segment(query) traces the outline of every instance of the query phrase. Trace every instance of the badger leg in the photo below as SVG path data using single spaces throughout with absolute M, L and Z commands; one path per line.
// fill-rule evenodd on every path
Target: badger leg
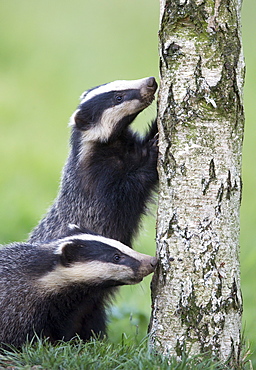
M 75 333 L 79 335 L 82 340 L 87 341 L 91 338 L 94 337 L 101 339 L 103 338 L 106 332 L 106 316 L 105 307 L 109 299 L 109 295 L 112 296 L 116 290 L 115 288 L 108 288 L 107 291 L 99 292 L 99 296 L 87 296 L 86 300 L 77 307 L 76 313 L 73 318 L 73 326 L 75 329 Z
M 157 137 L 158 139 L 158 134 L 157 119 L 153 120 L 146 133 L 143 139 L 143 143 L 146 143 L 152 140 L 156 141 L 155 140 Z
M 140 179 L 141 183 L 145 182 L 145 186 L 148 183 L 150 190 L 157 184 L 158 178 L 157 168 L 158 146 L 158 131 L 157 124 L 156 120 L 154 120 L 142 140 L 140 144 L 141 152 L 140 165 L 138 171 L 138 175 L 140 171 L 145 174 Z
M 88 316 L 84 317 L 81 327 L 80 331 L 77 333 L 82 340 L 86 341 L 95 336 L 98 339 L 102 339 L 104 336 L 106 332 L 106 314 L 104 309 L 96 307 L 94 311 Z

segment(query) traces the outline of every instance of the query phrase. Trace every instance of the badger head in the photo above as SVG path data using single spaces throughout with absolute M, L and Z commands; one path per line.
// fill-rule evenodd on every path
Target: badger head
M 47 289 L 53 290 L 77 283 L 89 286 L 112 286 L 134 284 L 139 283 L 144 277 L 153 272 L 156 266 L 157 262 L 156 258 L 135 251 L 121 243 L 115 240 L 92 234 L 77 234 L 59 240 L 55 246 L 55 255 L 59 257 L 53 270 L 47 273 L 39 279 L 43 287 Z
M 84 132 L 83 139 L 87 141 L 95 141 L 106 142 L 112 137 L 118 136 L 135 118 L 139 113 L 152 103 L 157 88 L 157 84 L 154 77 L 149 77 L 137 80 L 123 80 L 113 82 L 98 86 L 83 93 L 81 97 L 81 102 L 77 109 L 71 117 L 70 125 Z

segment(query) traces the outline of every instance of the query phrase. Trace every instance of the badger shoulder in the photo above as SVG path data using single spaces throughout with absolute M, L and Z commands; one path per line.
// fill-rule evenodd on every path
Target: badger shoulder
M 29 243 L 16 243 L 18 242 L 0 247 L 0 275 L 1 279 L 8 275 L 12 275 L 15 277 L 30 275 L 38 276 L 51 268 L 54 264 L 54 259 L 53 250 L 36 243 L 33 244 Z

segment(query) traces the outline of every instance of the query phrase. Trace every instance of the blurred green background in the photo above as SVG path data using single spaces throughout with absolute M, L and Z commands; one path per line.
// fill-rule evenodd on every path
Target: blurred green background
M 0 0 L 0 157 L 0 243 L 7 243 L 17 240 L 26 240 L 28 233 L 36 224 L 56 196 L 61 170 L 68 153 L 69 130 L 67 126 L 70 117 L 77 105 L 80 94 L 88 88 L 117 79 L 135 79 L 153 75 L 158 78 L 158 42 L 159 2 L 155 0 L 50 0 Z M 256 127 L 254 123 L 256 92 L 256 4 L 255 0 L 245 0 L 242 13 L 244 52 L 247 66 L 246 83 L 244 92 L 246 119 L 243 160 L 243 177 L 244 187 L 241 214 L 241 259 L 242 285 L 244 301 L 244 321 L 246 341 L 250 341 L 252 350 L 256 345 L 256 171 L 255 157 Z M 116 304 L 112 311 L 110 327 L 110 339 L 114 341 L 120 340 L 123 331 L 129 335 L 136 335 L 138 339 L 145 336 L 150 312 L 149 277 L 138 286 L 122 288 Z M 155 216 L 153 210 L 153 216 L 149 217 L 143 224 L 140 237 L 136 242 L 135 249 L 154 255 Z M 142 113 L 135 124 L 136 129 L 143 130 L 148 120 L 155 116 L 155 104 L 146 111 Z

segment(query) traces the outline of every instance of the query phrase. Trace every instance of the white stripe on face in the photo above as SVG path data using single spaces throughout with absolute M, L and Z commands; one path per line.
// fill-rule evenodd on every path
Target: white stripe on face
M 45 289 L 45 293 L 50 292 L 57 291 L 73 283 L 85 283 L 91 286 L 100 284 L 104 282 L 109 282 L 113 281 L 123 284 L 135 284 L 141 281 L 144 277 L 153 272 L 154 268 L 152 257 L 140 253 L 135 251 L 118 241 L 97 235 L 87 234 L 75 234 L 75 235 L 63 238 L 58 241 L 58 246 L 54 253 L 58 254 L 62 254 L 63 248 L 69 243 L 80 243 L 78 242 L 94 241 L 106 244 L 118 250 L 122 253 L 135 259 L 141 263 L 136 273 L 129 265 L 100 261 L 101 260 L 79 262 L 79 261 L 71 263 L 68 267 L 61 264 L 57 264 L 54 269 L 37 280 L 40 288 Z
M 139 261 L 150 258 L 150 256 L 134 251 L 134 250 L 120 242 L 116 240 L 104 237 L 99 235 L 87 234 L 74 234 L 76 235 L 66 237 L 58 241 L 59 246 L 54 253 L 59 254 L 63 253 L 62 252 L 62 248 L 69 242 L 73 242 L 75 240 L 80 241 L 78 240 L 85 241 L 95 241 L 110 245 L 111 246 L 119 250 L 123 253 L 129 256 L 134 258 Z
M 115 128 L 122 119 L 128 115 L 136 113 L 140 110 L 142 105 L 139 100 L 134 99 L 126 101 L 119 105 L 114 106 L 105 110 L 97 124 L 88 130 L 84 131 L 82 135 L 83 144 L 82 147 L 84 147 L 86 142 L 97 142 L 95 141 L 103 142 L 107 142 L 111 135 L 115 132 Z M 84 159 L 84 154 L 80 156 Z M 73 120 L 74 123 L 74 117 Z
M 57 292 L 60 289 L 74 283 L 83 283 L 91 285 L 98 285 L 104 282 L 109 281 L 118 281 L 123 283 L 132 284 L 140 281 L 142 279 L 135 279 L 133 270 L 127 266 L 97 261 L 84 262 L 86 263 L 78 262 L 74 262 L 71 266 L 67 267 L 60 265 L 57 266 L 53 271 L 49 272 L 39 279 L 38 280 L 39 286 L 44 289 Z
M 87 234 L 76 234 L 74 235 L 65 237 L 65 238 L 59 240 L 58 242 L 59 246 L 54 253 L 58 254 L 62 254 L 62 249 L 64 245 L 75 240 L 80 241 L 78 240 L 85 241 L 94 241 L 110 245 L 110 246 L 120 250 L 120 252 L 127 254 L 127 255 L 135 258 L 139 255 L 143 256 L 143 254 L 139 253 L 128 247 L 124 244 L 114 239 L 107 238 L 103 236 L 99 235 Z
M 142 78 L 144 79 L 132 80 L 119 80 L 108 83 L 104 85 L 102 85 L 88 92 L 88 94 L 86 90 L 81 96 L 81 101 L 80 105 L 87 101 L 96 96 L 110 91 L 118 91 L 132 89 L 139 89 L 145 84 L 148 79 L 149 78 Z

